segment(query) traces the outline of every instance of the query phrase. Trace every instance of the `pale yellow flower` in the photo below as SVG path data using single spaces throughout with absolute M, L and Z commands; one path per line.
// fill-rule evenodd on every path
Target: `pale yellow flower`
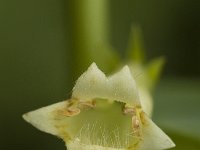
M 158 127 L 156 126 L 143 110 L 135 81 L 132 76 L 128 67 L 126 66 L 120 71 L 113 75 L 108 77 L 93 63 L 86 72 L 81 75 L 74 86 L 71 99 L 38 109 L 23 115 L 24 119 L 40 130 L 57 136 L 61 138 L 65 141 L 68 150 L 161 150 L 173 147 L 175 146 L 171 139 Z

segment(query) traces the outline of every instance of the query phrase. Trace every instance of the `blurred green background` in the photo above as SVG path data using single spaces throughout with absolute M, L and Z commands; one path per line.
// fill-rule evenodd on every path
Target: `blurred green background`
M 85 39 L 89 33 L 79 32 L 82 26 L 92 27 L 95 20 L 106 21 L 108 26 L 105 26 L 106 33 L 95 32 L 94 37 L 109 41 L 108 45 L 110 45 L 124 58 L 132 23 L 139 24 L 143 32 L 144 42 L 148 59 L 163 55 L 168 59 L 161 79 L 154 93 L 155 103 L 155 107 L 153 119 L 170 135 L 177 145 L 177 150 L 185 149 L 200 150 L 200 50 L 200 1 L 196 0 L 154 0 L 150 1 L 136 0 L 128 0 L 126 1 L 114 0 L 107 1 L 107 7 L 103 11 L 105 14 L 104 18 L 93 16 L 94 21 L 89 20 L 84 24 L 79 21 L 82 11 L 80 11 L 84 2 L 78 1 L 75 2 L 63 0 L 0 0 L 0 6 L 0 83 L 1 87 L 0 100 L 0 135 L 0 149 L 9 150 L 13 149 L 28 150 L 65 150 L 64 144 L 61 140 L 37 130 L 25 122 L 21 116 L 25 112 L 66 99 L 70 96 L 72 87 L 75 81 L 77 75 L 84 71 L 87 64 L 78 66 L 77 61 L 84 59 L 84 54 L 75 52 L 76 47 L 84 49 Z M 91 7 L 94 7 L 98 0 L 91 3 Z M 108 59 L 106 62 L 113 61 Z M 99 53 L 99 51 L 93 51 Z

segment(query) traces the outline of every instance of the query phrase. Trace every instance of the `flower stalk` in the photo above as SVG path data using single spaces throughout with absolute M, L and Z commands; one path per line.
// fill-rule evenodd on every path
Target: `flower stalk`
M 96 53 L 102 53 L 103 50 L 108 43 L 109 39 L 109 32 L 108 27 L 109 23 L 108 14 L 108 3 L 110 3 L 106 0 L 94 0 L 96 1 L 90 0 L 71 0 L 68 2 L 69 8 L 68 6 L 69 12 L 69 21 L 70 27 L 69 25 L 70 37 L 70 48 L 69 67 L 71 71 L 71 77 L 76 79 L 94 60 L 98 62 L 97 63 L 101 65 L 103 62 L 102 60 L 98 60 L 96 56 L 95 57 Z M 104 57 L 106 57 L 106 54 L 104 54 Z

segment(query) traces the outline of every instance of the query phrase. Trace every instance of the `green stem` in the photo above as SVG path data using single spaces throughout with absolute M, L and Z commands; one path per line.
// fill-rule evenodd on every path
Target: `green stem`
M 70 77 L 73 78 L 72 80 L 76 79 L 85 68 L 87 68 L 92 61 L 94 61 L 92 56 L 90 55 L 96 53 L 101 53 L 97 51 L 96 46 L 101 44 L 103 43 L 107 43 L 108 39 L 108 20 L 107 15 L 108 9 L 108 1 L 106 0 L 71 0 L 69 3 L 70 14 L 70 18 L 69 22 L 71 26 L 70 27 L 70 64 L 68 64 L 72 67 L 71 69 L 72 71 Z

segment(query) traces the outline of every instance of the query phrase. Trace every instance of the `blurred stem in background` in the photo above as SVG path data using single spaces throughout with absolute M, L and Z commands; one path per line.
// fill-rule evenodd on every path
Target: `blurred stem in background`
M 139 63 L 141 64 L 145 62 L 145 58 L 146 58 L 145 54 L 145 50 L 143 41 L 142 30 L 138 24 L 134 25 L 133 25 L 131 29 L 131 32 L 128 45 L 128 49 L 125 51 L 127 51 L 126 55 L 126 59 L 129 60 L 130 60 L 135 63 Z
M 70 78 L 71 81 L 74 81 L 90 64 L 94 61 L 101 67 L 105 70 L 108 71 L 112 65 L 115 65 L 115 54 L 110 54 L 112 53 L 109 49 L 108 43 L 109 39 L 109 29 L 108 31 L 109 26 L 108 3 L 110 1 L 104 0 L 72 0 L 67 4 L 69 4 L 70 20 L 69 19 L 70 27 L 70 50 L 69 57 L 70 55 L 69 61 L 70 59 L 69 67 L 71 71 Z M 109 60 L 109 64 L 105 61 Z

